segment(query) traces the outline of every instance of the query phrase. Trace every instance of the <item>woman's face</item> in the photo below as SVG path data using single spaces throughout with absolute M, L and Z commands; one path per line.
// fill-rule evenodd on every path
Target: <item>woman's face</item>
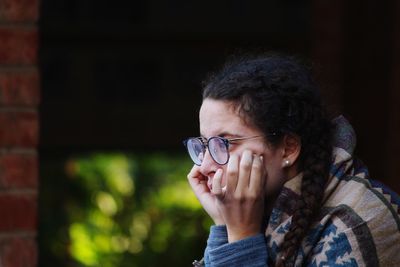
M 203 101 L 199 114 L 200 128 L 201 136 L 207 139 L 214 136 L 220 136 L 228 139 L 232 138 L 247 137 L 263 135 L 260 130 L 246 122 L 239 116 L 237 108 L 231 102 L 227 101 L 215 100 L 207 98 Z M 266 195 L 271 196 L 278 192 L 286 180 L 286 175 L 282 163 L 284 160 L 284 150 L 279 146 L 273 146 L 267 143 L 266 139 L 262 137 L 243 140 L 239 141 L 229 146 L 229 151 L 230 155 L 236 154 L 240 158 L 244 150 L 250 150 L 256 155 L 262 155 L 266 172 Z M 200 171 L 204 176 L 208 178 L 208 185 L 211 189 L 212 180 L 214 175 L 218 169 L 222 169 L 224 174 L 222 178 L 222 186 L 225 186 L 226 182 L 225 176 L 227 164 L 221 166 L 215 162 L 207 151 L 200 167 Z

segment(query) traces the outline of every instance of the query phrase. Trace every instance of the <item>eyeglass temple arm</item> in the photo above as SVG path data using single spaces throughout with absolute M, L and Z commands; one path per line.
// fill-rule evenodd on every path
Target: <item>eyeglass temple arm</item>
M 244 137 L 233 138 L 229 138 L 226 140 L 231 141 L 236 141 L 250 139 L 259 137 L 263 137 L 260 135 L 256 136 Z
M 226 139 L 229 141 L 236 141 L 250 139 L 254 138 L 263 137 L 262 135 L 258 135 L 256 136 L 244 137 L 232 138 Z M 269 135 L 276 135 L 276 133 L 272 133 Z

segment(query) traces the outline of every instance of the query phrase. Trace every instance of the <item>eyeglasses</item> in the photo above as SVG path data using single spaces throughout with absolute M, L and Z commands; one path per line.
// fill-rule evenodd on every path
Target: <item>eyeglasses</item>
M 208 139 L 201 137 L 192 137 L 185 140 L 183 142 L 191 158 L 195 164 L 199 166 L 202 164 L 206 150 L 207 149 L 215 162 L 221 165 L 225 165 L 229 160 L 229 145 L 234 142 L 244 140 L 261 137 L 262 136 L 257 136 L 234 138 L 228 139 L 221 137 L 217 136 L 213 136 Z

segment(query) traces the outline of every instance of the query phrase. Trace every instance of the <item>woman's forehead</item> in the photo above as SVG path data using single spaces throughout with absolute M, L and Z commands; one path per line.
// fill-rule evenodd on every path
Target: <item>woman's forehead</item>
M 209 136 L 220 135 L 227 133 L 233 135 L 241 135 L 253 133 L 254 129 L 247 124 L 240 115 L 236 107 L 233 102 L 210 99 L 205 99 L 203 102 L 199 112 L 200 130 L 201 135 L 205 136 L 205 137 Z

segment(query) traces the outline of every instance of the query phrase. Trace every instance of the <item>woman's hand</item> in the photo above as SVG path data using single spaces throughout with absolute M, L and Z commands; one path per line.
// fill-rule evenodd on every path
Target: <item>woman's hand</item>
M 262 156 L 253 155 L 251 151 L 245 150 L 242 155 L 240 161 L 238 156 L 232 154 L 226 170 L 226 180 L 227 182 L 226 189 L 221 187 L 222 170 L 218 170 L 214 177 L 212 191 L 217 198 L 216 205 L 219 212 L 222 216 L 227 227 L 228 235 L 228 241 L 232 242 L 252 236 L 260 233 L 264 210 L 265 184 L 265 173 Z
M 187 177 L 190 184 L 196 196 L 205 210 L 209 215 L 212 219 L 216 225 L 221 225 L 225 224 L 223 218 L 218 209 L 216 203 L 218 200 L 216 196 L 212 193 L 210 191 L 207 185 L 207 180 L 208 178 L 201 174 L 199 167 L 200 166 L 194 165 Z

